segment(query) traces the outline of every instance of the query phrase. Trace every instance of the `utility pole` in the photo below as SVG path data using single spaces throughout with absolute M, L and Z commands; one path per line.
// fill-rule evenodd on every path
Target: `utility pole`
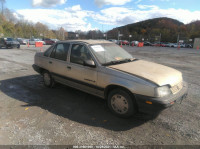
M 161 38 L 162 34 L 160 32 L 160 44 L 161 42 Z
M 118 31 L 118 40 L 119 42 L 120 35 L 120 31 Z
M 132 35 L 129 35 L 129 47 L 130 45 L 130 40 L 132 37 Z
M 178 33 L 177 42 L 177 46 L 179 43 L 180 35 Z
M 2 12 L 1 11 L 2 15 L 4 15 L 4 5 L 6 1 L 7 0 L 0 0 Z

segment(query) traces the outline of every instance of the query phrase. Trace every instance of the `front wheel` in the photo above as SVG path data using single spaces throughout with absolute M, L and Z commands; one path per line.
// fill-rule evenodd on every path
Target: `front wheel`
M 51 88 L 54 87 L 55 82 L 54 81 L 51 75 L 48 71 L 44 71 L 43 74 L 43 78 L 44 86 Z
M 128 118 L 129 117 L 135 114 L 137 110 L 136 105 L 135 99 L 130 95 L 130 93 L 125 90 L 121 89 L 115 89 L 111 91 L 108 96 L 108 107 L 110 108 L 111 112 L 120 117 Z

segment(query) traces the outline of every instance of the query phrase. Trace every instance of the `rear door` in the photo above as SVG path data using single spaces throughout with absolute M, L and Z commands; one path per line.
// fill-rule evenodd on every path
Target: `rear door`
M 57 80 L 58 77 L 56 76 L 59 76 L 61 78 L 68 75 L 67 64 L 68 64 L 67 59 L 68 53 L 70 46 L 70 44 L 68 43 L 59 43 L 55 45 L 54 48 L 51 53 L 48 59 L 48 69 L 52 74 L 52 75 L 56 77 Z

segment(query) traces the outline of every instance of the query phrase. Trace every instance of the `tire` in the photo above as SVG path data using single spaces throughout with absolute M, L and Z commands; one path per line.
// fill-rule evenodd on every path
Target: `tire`
M 124 118 L 128 118 L 132 116 L 137 112 L 137 108 L 135 99 L 133 98 L 132 97 L 128 91 L 121 89 L 116 89 L 112 90 L 108 95 L 108 98 L 107 103 L 108 101 L 108 106 L 112 113 L 120 117 Z
M 48 87 L 49 88 L 53 88 L 55 84 L 55 83 L 51 75 L 48 71 L 43 71 L 43 74 L 42 72 L 44 86 Z
M 20 45 L 18 45 L 17 47 L 19 50 L 20 46 Z

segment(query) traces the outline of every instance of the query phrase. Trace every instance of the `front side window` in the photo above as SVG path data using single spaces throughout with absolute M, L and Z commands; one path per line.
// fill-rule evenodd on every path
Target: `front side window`
M 6 41 L 14 41 L 14 39 L 12 38 L 6 38 Z
M 83 65 L 83 64 L 85 60 L 92 60 L 92 58 L 89 52 L 89 51 L 84 45 L 74 44 L 72 47 L 71 51 L 70 62 Z
M 65 43 L 60 43 L 56 45 L 50 56 L 52 58 L 54 58 L 60 60 L 66 61 L 68 52 L 70 45 L 71 44 Z

